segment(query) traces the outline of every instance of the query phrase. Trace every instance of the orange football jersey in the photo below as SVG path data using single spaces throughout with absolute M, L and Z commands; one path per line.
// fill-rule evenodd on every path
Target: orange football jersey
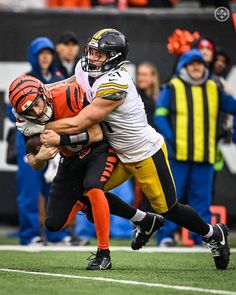
M 84 107 L 90 103 L 87 101 L 85 91 L 81 88 L 82 87 L 75 82 L 68 85 L 56 87 L 51 91 L 53 104 L 54 116 L 55 120 L 72 117 L 77 115 L 81 110 Z M 70 157 L 76 155 L 81 149 L 81 145 L 76 145 L 72 146 L 61 147 L 60 152 L 66 157 Z

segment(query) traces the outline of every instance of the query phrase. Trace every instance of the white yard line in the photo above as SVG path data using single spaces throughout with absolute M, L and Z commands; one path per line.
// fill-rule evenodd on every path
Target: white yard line
M 128 280 L 121 280 L 109 278 L 99 277 L 92 277 L 73 275 L 59 274 L 49 273 L 39 272 L 35 272 L 23 270 L 7 269 L 1 268 L 0 271 L 1 272 L 17 273 L 33 275 L 45 276 L 60 277 L 73 279 L 88 280 L 96 281 L 113 283 L 117 284 L 130 285 L 142 286 L 169 289 L 179 290 L 184 291 L 191 291 L 203 293 L 214 294 L 235 295 L 236 295 L 236 292 L 223 290 L 208 289 L 198 288 L 187 286 L 170 285 L 155 283 L 149 283 L 136 281 Z
M 83 252 L 96 251 L 96 246 L 31 246 L 11 245 L 0 245 L 0 251 L 19 251 L 30 252 L 53 251 L 69 251 L 67 252 L 74 251 Z M 210 250 L 206 248 L 196 247 L 171 247 L 167 248 L 153 247 L 145 247 L 142 249 L 138 251 L 133 251 L 130 247 L 124 246 L 111 246 L 110 249 L 112 251 L 123 251 L 137 253 L 210 253 Z M 231 253 L 236 253 L 236 248 L 232 248 L 234 249 L 231 249 Z

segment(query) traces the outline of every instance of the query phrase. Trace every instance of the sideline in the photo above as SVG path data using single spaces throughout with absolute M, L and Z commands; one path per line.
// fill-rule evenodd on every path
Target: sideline
M 88 280 L 113 283 L 119 284 L 130 285 L 142 286 L 151 287 L 170 289 L 185 291 L 191 291 L 203 293 L 214 294 L 232 295 L 236 295 L 236 292 L 223 290 L 207 289 L 193 287 L 187 286 L 169 285 L 156 283 L 149 283 L 136 281 L 128 280 L 119 280 L 110 278 L 98 277 L 77 276 L 77 275 L 56 274 L 43 272 L 35 272 L 23 270 L 7 269 L 1 268 L 0 271 L 1 272 L 17 273 L 33 275 L 45 276 L 60 277 L 72 279 Z
M 40 245 L 42 246 L 33 245 L 35 246 L 10 245 L 0 245 L 0 251 L 16 251 L 31 252 L 52 251 L 56 251 L 81 252 L 85 252 L 96 251 L 98 247 L 94 246 L 58 246 L 60 245 L 54 246 L 49 246 L 51 245 L 46 246 Z M 112 251 L 121 251 L 137 253 L 210 253 L 210 250 L 206 248 L 198 247 L 171 247 L 167 248 L 153 247 L 145 247 L 139 251 L 135 251 L 130 248 L 131 247 L 125 246 L 111 246 L 110 249 Z M 230 249 L 231 253 L 236 253 L 236 248 L 232 248 Z

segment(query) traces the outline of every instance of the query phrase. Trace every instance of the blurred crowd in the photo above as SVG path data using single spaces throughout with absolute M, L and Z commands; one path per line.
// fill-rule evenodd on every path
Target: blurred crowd
M 40 0 L 36 1 L 32 0 L 23 0 L 19 1 L 15 0 L 0 0 L 0 7 L 28 8 L 34 8 L 38 9 L 43 8 L 81 8 L 102 7 L 123 9 L 130 8 L 141 8 L 145 7 L 150 8 L 171 8 L 180 6 L 181 7 L 191 7 L 195 6 L 204 7 L 222 7 L 220 6 L 229 7 L 230 2 L 236 2 L 235 0 L 201 0 L 197 1 L 187 0 Z
M 146 60 L 136 66 L 136 83 L 138 91 L 143 101 L 149 124 L 163 134 L 168 145 L 170 162 L 174 171 L 174 176 L 177 186 L 177 197 L 183 202 L 190 203 L 206 221 L 210 222 L 211 215 L 209 210 L 212 203 L 213 182 L 215 159 L 223 160 L 216 146 L 216 157 L 208 163 L 200 163 L 205 170 L 199 173 L 198 160 L 186 158 L 185 168 L 181 166 L 183 162 L 179 160 L 173 151 L 175 146 L 173 134 L 176 126 L 172 125 L 171 116 L 171 108 L 165 101 L 170 99 L 172 95 L 168 90 L 174 78 L 186 79 L 188 66 L 195 63 L 204 65 L 204 70 L 208 79 L 213 79 L 222 91 L 228 95 L 232 94 L 230 88 L 227 84 L 225 79 L 230 67 L 230 58 L 224 48 L 220 48 L 209 38 L 187 32 L 192 36 L 191 42 L 184 44 L 185 49 L 182 53 L 182 47 L 174 48 L 168 43 L 168 48 L 171 53 L 178 53 L 175 67 L 169 80 L 161 88 L 158 70 L 155 65 Z M 51 183 L 57 168 L 57 161 L 49 161 L 48 165 L 44 170 L 37 172 L 30 167 L 26 159 L 26 150 L 22 134 L 16 131 L 17 157 L 16 162 L 18 166 L 17 177 L 17 200 L 19 211 L 19 235 L 20 243 L 24 245 L 44 243 L 60 243 L 68 245 L 87 245 L 90 239 L 95 236 L 94 225 L 89 223 L 84 214 L 79 214 L 70 227 L 58 233 L 52 233 L 44 230 L 43 217 Z M 65 79 L 73 75 L 75 67 L 79 59 L 80 53 L 80 47 L 78 37 L 74 32 L 66 31 L 61 34 L 55 45 L 48 37 L 39 37 L 33 40 L 29 46 L 28 53 L 28 60 L 32 68 L 27 74 L 37 78 L 46 84 Z M 130 180 L 121 186 L 115 189 L 115 193 L 127 202 L 141 209 L 152 211 L 149 203 L 142 192 L 139 185 L 134 180 Z M 220 140 L 231 141 L 234 121 L 232 116 L 219 114 L 220 123 L 215 138 L 217 144 Z M 112 216 L 111 223 L 111 236 L 117 238 L 130 238 L 132 234 L 132 227 L 128 221 Z M 176 242 L 174 233 L 179 230 L 169 222 L 159 234 L 156 242 L 162 246 L 174 246 Z M 201 173 L 208 184 L 206 188 L 202 187 L 196 194 L 192 194 L 193 190 L 197 190 L 196 186 L 200 185 L 196 181 Z M 183 33 L 186 37 L 186 32 L 177 30 L 169 40 L 175 40 Z M 202 245 L 202 240 L 196 235 L 193 239 L 197 245 Z M 15 118 L 11 114 L 11 105 L 8 109 L 8 117 L 14 122 Z M 186 173 L 185 183 L 183 183 L 183 173 Z M 196 185 L 191 192 L 188 187 Z M 186 167 L 186 163 L 191 163 L 191 167 Z M 176 85 L 175 95 L 179 91 Z M 199 84 L 191 84 L 191 88 Z M 194 144 L 193 151 L 198 148 Z M 197 168 L 193 168 L 193 164 L 197 164 Z M 214 95 L 210 91 L 207 95 Z M 192 174 L 192 178 L 186 177 Z

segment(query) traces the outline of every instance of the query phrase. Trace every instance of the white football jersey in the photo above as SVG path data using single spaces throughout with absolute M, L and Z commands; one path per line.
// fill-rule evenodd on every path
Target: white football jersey
M 121 161 L 125 163 L 129 163 L 141 161 L 153 155 L 160 149 L 164 142 L 163 137 L 153 128 L 148 124 L 143 102 L 137 91 L 134 83 L 128 72 L 122 67 L 112 70 L 97 78 L 91 88 L 89 81 L 88 73 L 83 71 L 81 67 L 81 61 L 79 61 L 76 67 L 75 72 L 77 83 L 81 85 L 86 92 L 88 100 L 91 102 L 95 97 L 103 97 L 106 99 L 120 99 L 120 95 L 125 97 L 124 103 L 117 108 L 104 119 L 104 130 L 106 138 L 116 152 Z

